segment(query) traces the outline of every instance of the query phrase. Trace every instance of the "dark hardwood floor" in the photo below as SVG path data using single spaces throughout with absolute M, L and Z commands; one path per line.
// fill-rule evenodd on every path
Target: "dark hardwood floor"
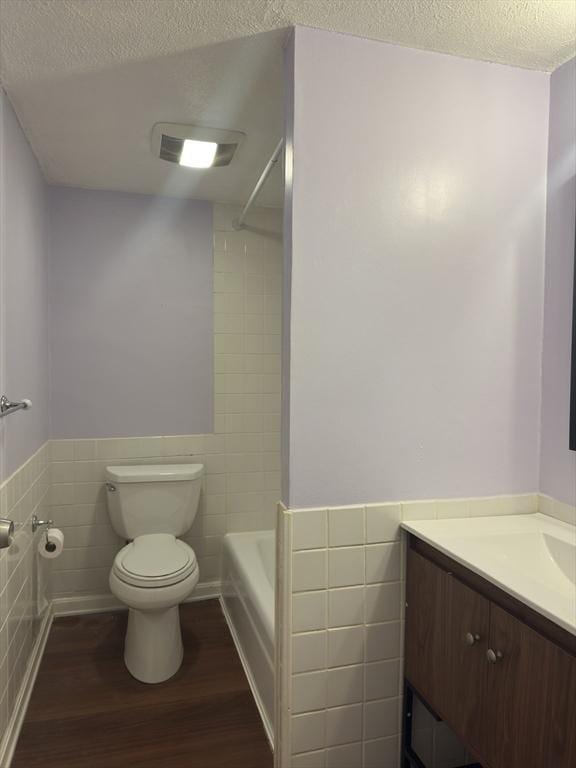
M 182 605 L 180 609 L 185 653 L 183 665 L 173 679 L 158 685 L 145 685 L 131 677 L 123 663 L 123 645 L 127 613 L 113 613 L 61 618 L 54 621 L 11 768 L 272 768 L 273 758 L 254 701 L 218 602 L 213 600 Z

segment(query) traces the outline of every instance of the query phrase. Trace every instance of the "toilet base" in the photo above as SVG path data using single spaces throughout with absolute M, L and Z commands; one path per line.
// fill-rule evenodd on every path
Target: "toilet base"
M 145 683 L 160 683 L 172 677 L 180 668 L 183 657 L 183 649 L 178 605 L 163 610 L 149 611 L 129 610 L 128 624 L 125 642 L 124 660 L 129 673 L 138 680 Z

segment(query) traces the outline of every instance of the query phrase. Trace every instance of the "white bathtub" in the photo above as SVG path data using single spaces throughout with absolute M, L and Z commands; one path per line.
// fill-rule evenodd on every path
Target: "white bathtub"
M 256 531 L 258 532 L 226 534 L 224 538 L 223 557 L 223 603 L 226 616 L 258 706 L 269 740 L 273 746 L 274 684 L 274 594 L 275 572 L 275 533 L 271 531 Z

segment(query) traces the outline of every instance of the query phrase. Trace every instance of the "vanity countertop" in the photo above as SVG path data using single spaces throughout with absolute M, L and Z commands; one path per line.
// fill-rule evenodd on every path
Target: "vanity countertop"
M 487 580 L 576 636 L 576 528 L 545 515 L 538 514 L 414 521 L 402 523 L 402 528 Z

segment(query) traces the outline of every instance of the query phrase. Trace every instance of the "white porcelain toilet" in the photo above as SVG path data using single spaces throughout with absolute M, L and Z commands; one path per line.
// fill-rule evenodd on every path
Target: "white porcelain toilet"
M 178 464 L 172 465 L 111 466 L 106 468 L 108 508 L 112 525 L 117 534 L 130 541 L 117 553 L 110 575 L 109 582 L 112 593 L 130 608 L 125 645 L 124 660 L 129 671 L 136 679 L 148 683 L 159 683 L 173 676 L 181 665 L 183 654 L 178 605 L 189 596 L 198 582 L 199 570 L 193 549 L 178 538 L 190 529 L 197 512 L 203 473 L 203 464 Z

